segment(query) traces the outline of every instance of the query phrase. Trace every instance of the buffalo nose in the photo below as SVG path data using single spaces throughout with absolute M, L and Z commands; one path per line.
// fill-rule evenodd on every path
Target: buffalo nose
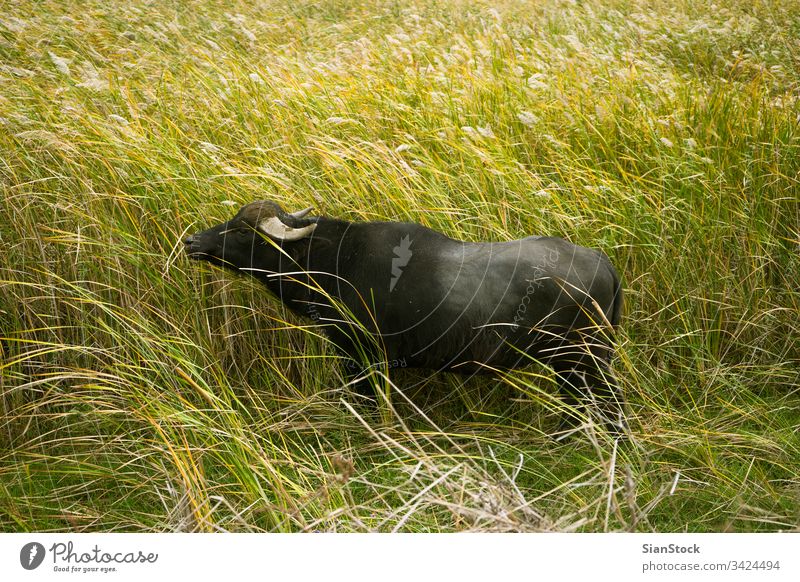
M 194 235 L 190 235 L 183 240 L 183 243 L 188 246 L 189 245 L 191 245 L 195 240 L 195 239 Z

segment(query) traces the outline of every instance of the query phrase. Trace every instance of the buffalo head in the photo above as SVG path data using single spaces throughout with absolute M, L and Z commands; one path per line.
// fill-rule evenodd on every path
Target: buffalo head
M 275 246 L 307 239 L 317 227 L 317 217 L 307 217 L 312 208 L 308 208 L 292 213 L 285 212 L 277 203 L 270 201 L 257 201 L 244 206 L 231 220 L 187 237 L 183 242 L 190 258 L 207 261 L 213 264 L 237 270 L 250 271 L 252 275 L 261 272 L 275 272 L 281 252 Z

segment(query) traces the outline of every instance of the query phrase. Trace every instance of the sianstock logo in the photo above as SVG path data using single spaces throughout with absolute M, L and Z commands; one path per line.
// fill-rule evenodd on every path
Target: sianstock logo
M 30 542 L 23 546 L 20 552 L 20 562 L 23 568 L 27 570 L 33 570 L 40 566 L 45 557 L 45 549 L 43 545 L 37 542 Z

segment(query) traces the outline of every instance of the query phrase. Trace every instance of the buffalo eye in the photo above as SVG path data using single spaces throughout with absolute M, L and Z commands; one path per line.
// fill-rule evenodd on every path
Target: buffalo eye
M 248 226 L 240 229 L 237 232 L 238 240 L 244 243 L 250 242 L 255 245 L 261 241 L 262 236 L 257 230 L 252 227 Z

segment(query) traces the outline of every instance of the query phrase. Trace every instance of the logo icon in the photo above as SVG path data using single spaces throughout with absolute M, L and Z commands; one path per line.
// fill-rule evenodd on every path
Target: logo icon
M 45 549 L 43 545 L 37 542 L 30 542 L 23 546 L 20 552 L 20 562 L 23 568 L 27 570 L 33 570 L 40 566 L 45 557 Z
M 402 273 L 402 267 L 405 267 L 408 263 L 413 254 L 410 248 L 412 240 L 410 240 L 408 234 L 407 236 L 402 237 L 399 245 L 394 247 L 393 250 L 395 256 L 392 260 L 392 270 L 391 268 L 392 277 L 390 281 L 390 292 L 392 292 Z

